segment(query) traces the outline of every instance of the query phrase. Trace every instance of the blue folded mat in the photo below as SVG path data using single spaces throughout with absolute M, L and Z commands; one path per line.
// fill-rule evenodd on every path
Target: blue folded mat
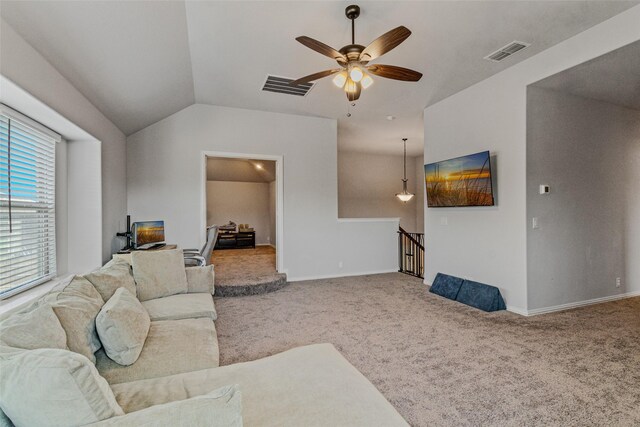
M 441 273 L 437 273 L 435 278 L 430 289 L 430 293 L 431 292 L 449 299 L 455 300 L 457 296 L 464 279 L 453 276 L 448 275 Z
M 437 273 L 430 290 L 431 292 L 449 299 L 455 300 L 470 306 L 489 312 L 507 309 L 499 289 L 496 287 L 440 273 Z

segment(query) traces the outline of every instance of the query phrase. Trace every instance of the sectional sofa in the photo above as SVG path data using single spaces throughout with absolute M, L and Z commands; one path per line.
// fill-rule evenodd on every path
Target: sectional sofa
M 214 277 L 213 267 L 184 267 L 181 251 L 134 252 L 130 263 L 116 258 L 89 275 L 74 277 L 61 283 L 51 291 L 28 306 L 6 316 L 0 324 L 0 426 L 138 426 L 406 426 L 406 422 L 372 384 L 330 344 L 308 345 L 254 361 L 220 367 L 217 335 L 215 330 Z

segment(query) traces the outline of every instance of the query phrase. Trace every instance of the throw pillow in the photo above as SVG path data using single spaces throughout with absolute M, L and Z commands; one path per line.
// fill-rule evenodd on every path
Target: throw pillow
M 96 325 L 97 331 L 107 356 L 118 364 L 126 366 L 133 364 L 138 358 L 142 350 L 150 328 L 150 316 L 134 295 L 124 288 L 119 288 L 102 308 L 96 319 Z
M 186 273 L 189 293 L 208 293 L 212 295 L 214 294 L 214 268 L 212 264 L 207 266 L 202 266 L 186 267 Z
M 25 310 L 10 316 L 0 323 L 0 343 L 12 347 L 24 349 L 52 348 L 63 349 L 67 349 L 67 337 L 65 331 L 50 305 L 39 305 L 35 303 Z
M 100 294 L 105 302 L 109 300 L 118 288 L 123 287 L 130 291 L 134 296 L 136 293 L 135 282 L 131 270 L 130 264 L 120 258 L 115 258 L 107 263 L 101 268 L 91 273 L 84 276 L 87 280 L 93 284 L 96 289 Z
M 63 283 L 57 286 L 48 294 L 43 297 L 40 303 L 50 305 L 53 309 L 62 326 L 66 333 L 67 339 L 67 346 L 70 350 L 83 355 L 95 363 L 94 353 L 102 347 L 95 328 L 95 319 L 104 303 L 103 299 L 93 285 L 81 276 L 75 276 L 71 281 Z
M 144 301 L 148 300 L 187 292 L 188 288 L 184 262 L 184 258 L 182 250 L 178 249 L 176 250 L 140 251 L 134 251 L 131 255 L 134 279 L 136 283 L 137 296 L 140 301 Z
M 106 380 L 100 376 L 96 368 L 86 357 L 66 350 L 52 349 L 38 349 L 0 354 L 0 391 L 0 407 L 16 426 L 75 426 L 88 424 L 124 414 Z

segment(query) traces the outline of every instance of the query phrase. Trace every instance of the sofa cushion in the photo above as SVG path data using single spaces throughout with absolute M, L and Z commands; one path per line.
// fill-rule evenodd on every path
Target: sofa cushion
M 367 379 L 355 368 L 330 344 L 318 344 L 297 348 L 272 356 L 249 362 L 235 364 L 212 369 L 114 385 L 112 389 L 119 403 L 127 413 L 151 406 L 204 394 L 228 384 L 237 384 L 242 393 L 243 421 L 246 426 L 319 426 L 330 425 L 353 426 L 404 426 L 408 425 L 393 407 Z
M 11 315 L 0 323 L 0 343 L 13 347 L 24 349 L 52 348 L 63 349 L 67 349 L 67 337 L 65 331 L 50 305 L 45 305 L 33 304 L 25 310 Z
M 146 301 L 152 299 L 178 294 L 186 293 L 188 288 L 184 262 L 183 251 L 179 250 L 137 251 L 132 252 L 131 256 L 134 279 L 136 284 L 137 296 L 140 301 Z
M 143 348 L 150 326 L 150 319 L 149 315 L 140 302 L 125 288 L 119 288 L 105 304 L 97 316 L 96 321 L 97 331 L 107 356 L 120 365 L 131 365 L 137 360 Z
M 89 281 L 80 276 L 75 276 L 74 278 L 55 287 L 38 302 L 42 304 L 49 304 L 53 309 L 62 326 L 66 333 L 67 339 L 67 346 L 70 350 L 83 355 L 95 363 L 94 354 L 101 346 L 95 327 L 95 319 L 104 303 L 99 293 Z
M 214 265 L 209 265 L 207 266 L 202 266 L 186 267 L 186 272 L 188 288 L 188 293 L 208 293 L 212 295 L 214 294 Z
M 110 384 L 114 384 L 141 379 L 153 378 L 215 367 L 219 366 L 219 356 L 218 343 L 214 324 L 212 320 L 207 318 L 191 319 L 152 322 L 149 331 L 144 347 L 137 361 L 129 366 L 122 366 L 109 359 L 102 349 L 97 354 L 97 367 L 100 373 Z
M 108 384 L 98 373 L 95 366 L 84 356 L 67 350 L 51 349 L 36 349 L 10 353 L 2 352 L 0 359 L 2 366 L 0 370 L 0 407 L 16 426 L 73 426 L 91 423 L 124 414 L 122 408 L 118 405 Z
M 209 318 L 213 320 L 217 320 L 217 315 L 211 294 L 207 293 L 191 293 L 176 295 L 145 301 L 141 305 L 147 310 L 152 321 L 163 320 L 176 320 L 192 318 Z
M 192 398 L 154 406 L 138 411 L 96 423 L 90 425 L 96 427 L 115 427 L 144 426 L 163 427 L 186 426 L 229 427 L 242 427 L 242 408 L 241 393 L 235 385 L 220 388 L 210 393 Z
M 87 280 L 93 284 L 96 289 L 100 294 L 105 302 L 109 300 L 118 288 L 124 287 L 134 295 L 136 295 L 136 291 L 135 282 L 131 270 L 130 264 L 123 260 L 115 257 L 101 268 L 91 273 L 84 276 Z

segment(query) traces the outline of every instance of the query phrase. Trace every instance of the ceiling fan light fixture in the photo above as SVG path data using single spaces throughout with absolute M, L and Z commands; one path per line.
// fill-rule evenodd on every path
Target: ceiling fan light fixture
M 358 84 L 349 77 L 346 81 L 344 88 L 345 92 L 352 94 L 357 92 L 358 88 Z
M 367 74 L 365 74 L 360 83 L 361 83 L 363 89 L 366 89 L 371 86 L 374 82 L 374 80 Z
M 362 70 L 359 66 L 353 66 L 350 71 L 349 73 L 349 77 L 355 82 L 360 82 L 364 76 L 364 74 Z
M 334 85 L 340 88 L 344 87 L 348 77 L 347 71 L 343 71 L 336 75 L 332 80 Z

